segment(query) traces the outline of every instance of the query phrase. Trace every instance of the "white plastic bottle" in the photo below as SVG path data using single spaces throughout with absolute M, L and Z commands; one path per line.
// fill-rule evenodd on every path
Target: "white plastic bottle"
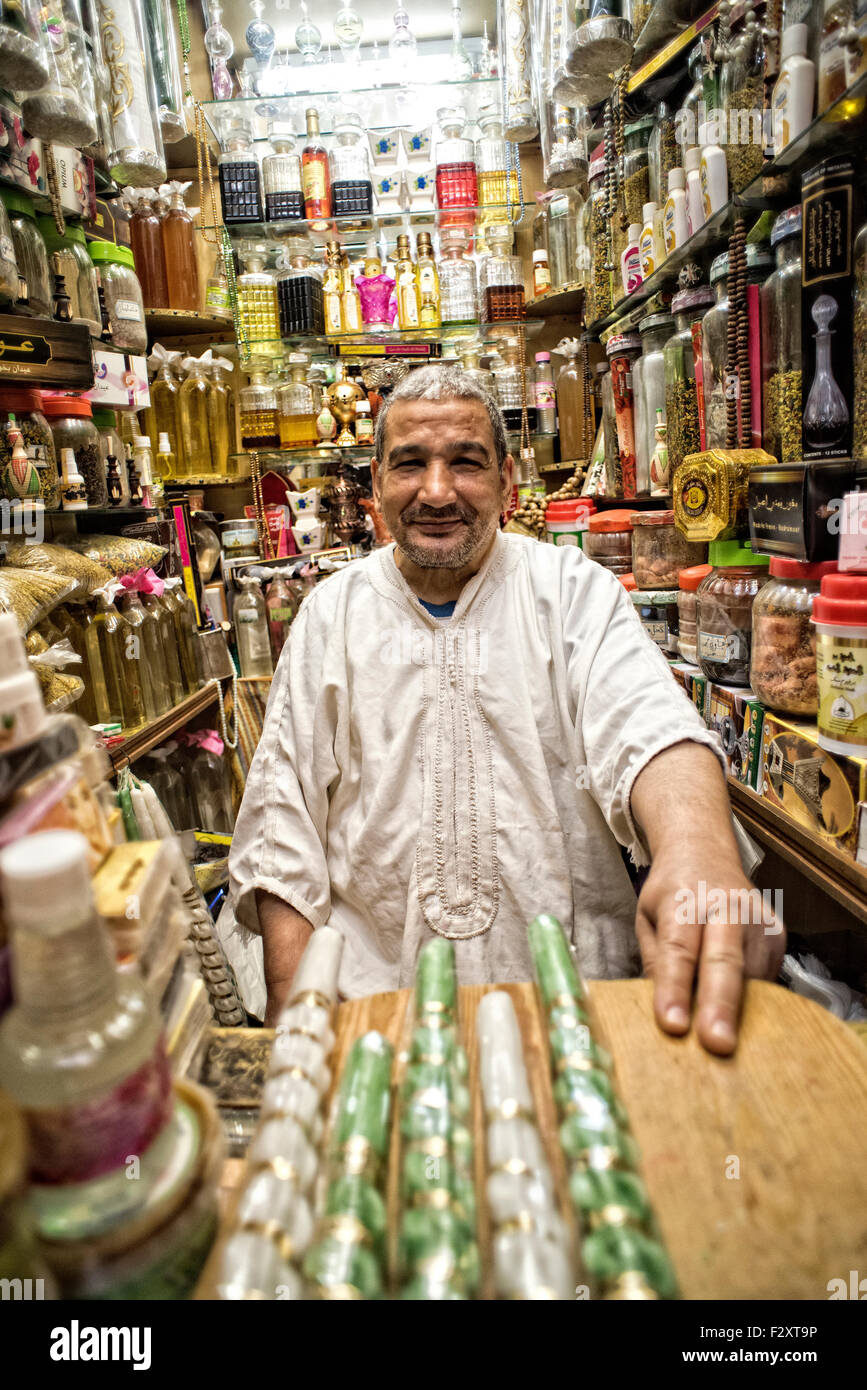
M 621 275 L 624 293 L 628 295 L 640 286 L 644 277 L 642 272 L 639 245 L 639 240 L 643 230 L 639 224 L 630 224 L 627 233 L 627 245 L 621 257 Z
M 640 268 L 643 280 L 649 278 L 658 266 L 661 260 L 656 240 L 655 225 L 657 206 L 656 202 L 650 202 L 643 205 L 643 226 L 640 234 L 639 245 Z
M 705 217 L 701 186 L 700 171 L 701 151 L 698 146 L 693 146 L 684 151 L 684 168 L 686 176 L 688 235 L 693 236 L 705 222 Z
M 806 57 L 809 33 L 807 24 L 796 23 L 783 30 L 781 44 L 781 69 L 772 94 L 773 148 L 775 157 L 806 128 L 812 118 L 815 92 L 815 64 Z
M 668 194 L 663 215 L 663 232 L 666 255 L 686 243 L 689 235 L 688 229 L 687 206 L 685 187 L 685 174 L 683 168 L 677 167 L 669 170 L 668 181 Z
M 708 142 L 708 127 L 704 123 L 699 129 L 699 137 L 702 150 L 700 166 L 700 177 L 705 219 L 706 221 L 728 202 L 728 173 L 725 152 L 719 144 Z

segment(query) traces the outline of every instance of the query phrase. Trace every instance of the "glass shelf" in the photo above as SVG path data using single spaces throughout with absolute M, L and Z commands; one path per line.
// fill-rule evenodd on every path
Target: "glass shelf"
M 363 249 L 370 238 L 385 234 L 388 245 L 393 247 L 400 232 L 439 228 L 453 218 L 452 225 L 458 225 L 456 218 L 473 218 L 473 228 L 483 222 L 521 224 L 527 205 L 493 205 L 455 209 L 439 209 L 427 206 L 376 212 L 368 216 L 355 215 L 308 221 L 303 219 L 224 224 L 234 247 L 244 240 L 268 244 L 270 264 L 294 237 L 310 240 L 317 249 L 335 240 L 348 249 L 355 248 Z M 208 225 L 204 230 L 221 230 Z
M 505 338 L 514 337 L 523 329 L 527 338 L 534 338 L 543 331 L 544 319 L 536 319 L 469 325 L 444 326 L 427 332 L 418 329 L 403 331 L 393 329 L 383 332 L 352 333 L 333 337 L 314 335 L 294 335 L 280 339 L 250 340 L 241 354 L 243 362 L 256 357 L 267 358 L 280 356 L 284 350 L 306 350 L 323 357 L 331 356 L 335 348 L 339 355 L 347 355 L 346 349 L 358 349 L 357 355 L 363 356 L 365 352 L 377 356 L 411 356 L 414 345 L 427 348 L 442 343 L 472 343 L 492 347 Z

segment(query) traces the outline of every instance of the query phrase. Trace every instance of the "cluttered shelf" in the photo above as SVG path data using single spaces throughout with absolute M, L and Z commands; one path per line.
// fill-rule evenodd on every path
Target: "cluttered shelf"
M 165 714 L 125 736 L 108 742 L 108 750 L 113 766 L 116 771 L 138 759 L 188 723 L 192 718 L 208 709 L 217 701 L 220 691 L 219 683 L 214 679 L 176 705 Z
M 364 247 L 369 240 L 385 233 L 392 242 L 401 231 L 422 230 L 426 227 L 465 226 L 469 235 L 478 223 L 498 220 L 515 226 L 520 224 L 527 210 L 524 203 L 469 205 L 458 208 L 438 208 L 431 205 L 402 207 L 395 201 L 394 205 L 381 201 L 377 212 L 316 218 L 247 222 L 227 222 L 221 227 L 206 226 L 203 230 L 219 232 L 225 230 L 234 244 L 253 241 L 267 243 L 274 253 L 281 250 L 292 237 L 310 239 L 316 247 L 325 247 L 329 242 L 338 241 L 345 247 Z

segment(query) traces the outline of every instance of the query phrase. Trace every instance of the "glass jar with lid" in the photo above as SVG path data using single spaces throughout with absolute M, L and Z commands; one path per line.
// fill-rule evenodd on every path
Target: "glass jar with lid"
M 224 223 L 262 222 L 263 214 L 259 164 L 255 152 L 251 126 L 244 120 L 233 118 L 223 128 L 224 151 L 219 155 L 218 170 Z
M 236 278 L 240 335 L 243 344 L 268 344 L 259 350 L 275 356 L 282 352 L 280 326 L 278 318 L 277 285 L 275 275 L 264 266 L 269 247 L 263 244 L 242 241 L 239 251 L 246 269 Z
M 636 359 L 633 369 L 633 384 L 635 427 L 636 487 L 638 495 L 650 494 L 650 464 L 654 452 L 657 411 L 661 410 L 665 422 L 665 403 L 664 349 L 674 323 L 670 314 L 649 314 L 638 324 L 641 343 L 641 355 Z M 647 587 L 637 580 L 639 588 Z
M 632 513 L 632 569 L 638 590 L 669 589 L 678 587 L 680 571 L 706 563 L 708 545 L 700 542 L 692 542 L 676 527 L 674 510 L 663 510 Z
M 720 90 L 721 105 L 725 115 L 725 130 L 728 136 L 725 147 L 730 189 L 737 194 L 742 191 L 760 174 L 764 158 L 763 112 L 764 106 L 764 74 L 765 58 L 761 24 L 751 12 L 732 34 L 727 56 L 722 66 Z M 733 130 L 738 138 L 731 139 Z
M 41 89 L 49 80 L 49 58 L 41 18 L 41 7 L 37 0 L 2 0 L 0 7 L 0 84 L 6 90 L 23 94 Z
M 0 192 L 9 220 L 15 252 L 15 258 L 19 273 L 26 281 L 28 303 L 36 315 L 50 318 L 52 314 L 52 291 L 48 255 L 45 242 L 37 225 L 36 214 L 31 201 L 27 196 L 12 189 L 3 188 Z
M 59 474 L 53 436 L 42 407 L 42 400 L 38 391 L 4 386 L 0 391 L 0 487 L 3 495 L 12 501 L 38 501 L 34 481 L 38 483 L 38 499 L 47 510 L 57 510 L 61 505 Z M 35 471 L 36 478 L 23 479 L 12 467 L 13 442 L 10 436 L 10 428 L 19 430 L 24 450 Z
M 307 380 L 309 361 L 305 353 L 290 353 L 287 358 L 289 380 L 278 386 L 276 392 L 279 431 L 281 448 L 312 448 L 320 442 L 316 427 L 316 412 L 313 390 Z
M 440 236 L 442 258 L 439 263 L 441 325 L 469 325 L 478 321 L 478 302 L 475 264 L 467 255 L 468 235 L 462 227 L 444 228 Z
M 624 127 L 623 193 L 628 224 L 643 225 L 643 206 L 652 200 L 649 193 L 649 143 L 656 124 L 654 116 L 646 116 Z
M 106 241 L 90 241 L 87 252 L 98 271 L 103 288 L 112 341 L 115 346 L 131 353 L 143 353 L 147 346 L 147 332 L 141 288 L 135 272 L 133 255 L 131 249 Z
M 93 420 L 91 402 L 78 397 L 51 397 L 43 394 L 43 412 L 49 423 L 54 441 L 56 459 L 61 459 L 63 448 L 72 448 L 75 457 L 77 469 L 83 478 L 89 507 L 106 507 L 108 502 L 106 474 L 99 436 Z
M 617 498 L 622 497 L 622 478 L 617 437 L 616 412 L 610 368 L 603 364 L 599 364 L 601 373 L 601 394 L 605 491 L 605 497 Z
M 537 425 L 537 413 L 534 401 L 534 389 L 529 372 L 524 369 L 522 378 L 521 344 L 517 339 L 505 338 L 498 345 L 499 351 L 491 360 L 496 396 L 504 416 L 507 432 L 518 433 L 521 429 L 523 409 L 526 404 L 530 433 L 534 432 Z
M 752 608 L 755 597 L 769 578 L 769 557 L 754 554 L 749 543 L 736 540 L 711 541 L 708 558 L 712 568 L 697 590 L 697 647 L 698 663 L 706 676 L 713 681 L 740 686 L 749 686 L 752 637 Z
M 474 208 L 478 203 L 478 184 L 473 141 L 464 137 L 463 133 L 466 123 L 466 113 L 462 107 L 439 109 L 437 118 L 445 138 L 436 145 L 435 152 L 436 171 L 435 178 L 437 207 L 441 209 L 458 208 Z
M 249 363 L 250 383 L 239 390 L 239 406 L 241 441 L 242 447 L 246 449 L 276 449 L 280 447 L 276 387 L 269 373 L 269 361 L 255 358 Z
M 630 590 L 630 598 L 641 623 L 644 632 L 667 656 L 675 656 L 678 651 L 678 634 L 679 622 L 677 598 L 677 590 L 670 589 L 658 590 L 645 590 L 638 587 Z
M 585 208 L 586 231 L 583 240 L 589 251 L 590 272 L 586 298 L 586 317 L 589 324 L 608 315 L 613 307 L 612 276 L 609 243 L 609 221 L 605 183 L 605 157 L 597 157 L 591 161 L 589 172 L 589 195 Z
M 769 708 L 786 714 L 815 717 L 818 711 L 818 688 L 815 628 L 811 620 L 814 600 L 820 589 L 822 577 L 837 570 L 836 562 L 810 564 L 787 558 L 773 556 L 769 565 L 770 579 L 756 596 L 752 611 L 752 638 L 750 683 L 758 698 Z
M 373 189 L 370 174 L 369 148 L 364 127 L 360 116 L 354 113 L 348 113 L 336 122 L 334 129 L 336 140 L 331 152 L 331 174 L 332 212 L 336 216 L 370 215 L 373 208 Z
M 712 568 L 708 563 L 689 567 L 681 571 L 678 577 L 678 650 L 683 659 L 693 665 L 698 665 L 697 648 L 697 590 L 702 582 L 710 573 Z
M 632 511 L 615 509 L 599 512 L 589 518 L 587 533 L 584 538 L 584 553 L 617 575 L 632 573 Z
M 853 359 L 853 386 L 854 390 L 853 429 L 853 457 L 857 460 L 867 460 L 867 345 L 867 269 L 867 222 L 860 229 L 855 239 L 853 255 L 854 272 Z
M 291 128 L 284 123 L 272 122 L 269 131 L 270 144 L 273 152 L 262 159 L 262 179 L 265 219 L 269 221 L 282 220 L 298 220 L 304 218 L 304 203 L 300 155 L 294 152 L 295 139 Z
M 525 304 L 522 266 L 520 257 L 512 253 L 513 231 L 509 224 L 490 225 L 486 230 L 486 238 L 491 251 L 482 260 L 479 277 L 480 308 L 482 321 L 487 323 L 520 320 L 525 317 Z
M 799 205 L 783 213 L 775 220 L 771 235 L 771 245 L 774 251 L 777 266 L 761 287 L 763 410 L 763 447 L 782 463 L 799 460 L 803 457 L 802 438 L 801 276 L 801 209 Z
M 727 440 L 726 373 L 728 350 L 728 253 L 723 253 L 714 260 L 710 269 L 710 281 L 715 293 L 715 304 L 705 313 L 702 323 L 702 367 L 707 449 L 725 448 Z M 752 244 L 746 246 L 747 285 L 758 285 L 764 281 L 773 263 L 770 253 Z
M 49 142 L 80 148 L 94 144 L 98 137 L 95 95 L 92 75 L 93 63 L 79 0 L 61 0 L 52 8 L 50 19 L 43 19 L 49 36 L 49 73 L 47 82 L 24 97 L 21 103 L 22 124 L 29 134 Z
M 664 348 L 665 412 L 670 476 L 686 455 L 699 452 L 701 445 L 699 400 L 695 368 L 696 339 L 700 353 L 702 317 L 714 300 L 714 291 L 706 284 L 679 291 L 672 300 L 671 307 L 674 316 L 675 332 L 669 336 Z
M 637 497 L 636 440 L 634 397 L 634 365 L 640 353 L 641 339 L 636 333 L 612 335 L 607 341 L 606 349 L 611 371 L 623 495 L 627 499 Z
M 649 196 L 646 202 L 654 202 L 659 206 L 663 206 L 668 196 L 668 175 L 671 169 L 679 167 L 681 163 L 681 151 L 678 142 L 674 116 L 666 102 L 660 102 L 657 110 L 655 122 L 648 144 L 648 176 Z
M 323 288 L 323 267 L 312 262 L 307 250 L 293 247 L 290 251 L 284 250 L 282 257 L 284 264 L 277 272 L 277 301 L 279 316 L 280 334 L 285 337 L 302 334 L 325 334 L 325 318 Z
M 103 464 L 107 468 L 107 459 L 112 456 L 118 462 L 121 494 L 121 505 L 125 506 L 129 505 L 129 481 L 125 463 L 125 452 L 118 428 L 116 412 L 110 409 L 93 405 L 92 410 L 93 422 L 99 435 L 100 447 Z
M 548 262 L 552 289 L 557 291 L 576 282 L 577 227 L 583 203 L 576 189 L 565 187 L 556 189 L 545 195 L 547 200 L 547 238 Z
M 498 106 L 487 106 L 480 109 L 478 121 L 482 136 L 476 143 L 475 152 L 479 206 L 484 207 L 520 206 L 521 200 L 517 169 L 508 167 L 510 162 L 504 137 L 502 117 Z

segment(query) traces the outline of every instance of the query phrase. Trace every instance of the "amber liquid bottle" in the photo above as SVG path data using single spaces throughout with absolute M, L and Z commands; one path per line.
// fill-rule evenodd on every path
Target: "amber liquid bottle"
M 169 298 L 161 222 L 154 206 L 152 190 L 143 191 L 130 219 L 130 237 L 135 263 L 136 273 L 139 279 L 146 308 L 169 308 Z
M 314 107 L 306 110 L 307 139 L 302 151 L 302 185 L 304 196 L 305 216 L 313 225 L 315 229 L 324 229 L 331 214 L 331 192 L 328 153 L 321 140 L 319 128 L 319 113 Z
M 162 223 L 162 232 L 168 288 L 169 307 L 174 310 L 197 312 L 200 306 L 198 271 L 195 246 L 195 231 L 192 217 L 184 206 L 183 193 L 178 191 L 175 184 L 171 197 L 171 206 Z

